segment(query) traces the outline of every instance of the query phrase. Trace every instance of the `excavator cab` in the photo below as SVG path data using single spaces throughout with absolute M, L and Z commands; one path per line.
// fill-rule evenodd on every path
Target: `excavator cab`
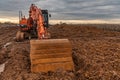
M 49 17 L 48 10 L 42 10 L 41 9 L 44 20 L 44 27 L 48 28 L 49 26 Z

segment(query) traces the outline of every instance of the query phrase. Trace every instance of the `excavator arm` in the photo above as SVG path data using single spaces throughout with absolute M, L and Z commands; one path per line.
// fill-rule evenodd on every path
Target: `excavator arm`
M 44 30 L 46 30 L 44 26 L 44 20 L 42 12 L 40 8 L 37 8 L 37 5 L 36 7 L 33 3 L 30 8 L 29 14 L 31 18 L 32 16 L 33 22 L 34 20 L 34 25 L 37 25 L 37 31 L 39 40 L 40 39 L 44 38 L 45 34 L 46 31 Z

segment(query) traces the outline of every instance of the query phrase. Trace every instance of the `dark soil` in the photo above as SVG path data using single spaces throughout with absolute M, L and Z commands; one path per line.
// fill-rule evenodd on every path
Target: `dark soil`
M 30 70 L 30 60 L 29 56 L 30 52 L 29 47 L 30 45 L 28 40 L 21 42 L 15 42 L 13 38 L 14 38 L 16 33 L 18 30 L 18 28 L 16 27 L 0 27 L 0 64 L 2 64 L 6 62 L 5 70 L 0 75 L 0 80 L 120 80 L 120 32 L 111 31 L 99 29 L 95 27 L 89 26 L 71 25 L 67 25 L 63 24 L 65 25 L 57 25 L 51 26 L 49 30 L 53 39 L 56 38 L 54 39 L 61 38 L 59 39 L 65 38 L 69 39 L 72 45 L 72 53 L 73 61 L 75 66 L 75 70 L 74 72 L 68 71 L 58 70 L 55 72 L 41 73 L 32 73 Z M 7 42 L 10 45 L 5 46 Z

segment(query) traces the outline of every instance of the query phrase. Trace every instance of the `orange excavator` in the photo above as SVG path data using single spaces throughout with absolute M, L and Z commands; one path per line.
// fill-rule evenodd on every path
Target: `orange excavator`
M 57 69 L 70 70 L 74 70 L 74 67 L 72 59 L 72 48 L 70 43 L 68 39 L 50 39 L 50 33 L 48 32 L 49 24 L 48 25 L 49 20 L 48 15 L 49 17 L 48 10 L 42 10 L 35 5 L 36 4 L 31 4 L 29 12 L 29 18 L 27 19 L 24 17 L 22 17 L 22 13 L 20 11 L 19 14 L 20 12 L 19 18 L 20 16 L 20 25 L 19 23 L 20 30 L 17 32 L 16 37 L 16 41 L 22 41 L 27 38 L 30 39 L 30 55 L 31 65 L 31 71 L 34 72 L 41 72 L 56 71 Z M 30 38 L 34 38 L 32 37 L 37 38 L 39 39 L 32 39 Z
M 48 15 L 48 11 L 46 10 L 42 10 L 33 4 L 32 3 L 29 11 L 29 18 L 27 19 L 26 20 L 25 15 L 23 18 L 22 13 L 20 10 L 19 15 L 20 22 L 19 20 L 20 31 L 18 31 L 16 35 L 16 39 L 17 41 L 21 41 L 27 38 L 29 39 L 37 37 L 36 38 L 42 39 L 46 38 L 50 38 L 50 34 L 48 33 L 47 28 L 49 27 L 48 22 L 48 17 L 49 19 Z

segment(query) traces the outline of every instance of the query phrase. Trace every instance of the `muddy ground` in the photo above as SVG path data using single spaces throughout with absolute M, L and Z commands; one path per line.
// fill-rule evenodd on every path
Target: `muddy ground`
M 14 39 L 16 33 L 18 29 L 17 27 L 0 27 L 0 64 L 1 66 L 4 62 L 5 64 L 5 70 L 1 73 L 0 74 L 0 80 L 120 80 L 120 32 L 115 31 L 111 31 L 99 29 L 95 27 L 89 26 L 72 25 L 68 25 L 64 24 L 65 25 L 57 25 L 51 26 L 49 30 L 52 36 L 51 37 L 56 39 L 57 38 L 68 38 L 70 41 L 72 45 L 72 53 L 73 61 L 75 66 L 75 70 L 74 72 L 59 70 L 55 71 L 57 72 L 39 73 L 31 73 L 30 68 L 30 60 L 29 55 L 30 53 L 29 46 L 30 48 L 29 41 L 27 40 L 23 42 L 15 42 Z

